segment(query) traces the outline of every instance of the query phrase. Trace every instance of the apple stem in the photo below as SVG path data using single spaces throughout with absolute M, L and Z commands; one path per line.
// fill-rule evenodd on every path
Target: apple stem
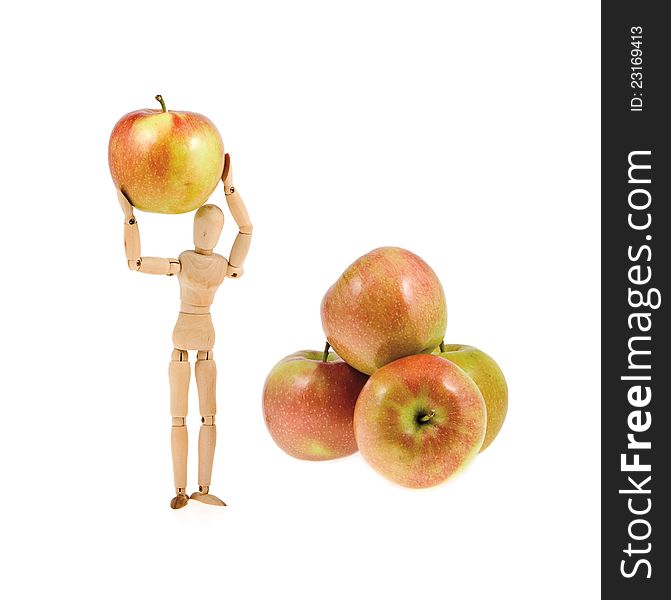
M 420 417 L 419 421 L 423 423 L 425 423 L 431 420 L 435 415 L 435 410 L 431 410 L 430 412 Z
M 441 353 L 445 351 L 445 347 L 444 340 L 439 344 L 439 349 Z
M 324 350 L 322 360 L 323 362 L 327 362 L 329 353 L 330 345 L 327 340 Z
M 160 102 L 162 108 L 162 112 L 164 112 L 165 113 L 167 111 L 165 102 L 161 94 L 155 96 L 155 99 Z

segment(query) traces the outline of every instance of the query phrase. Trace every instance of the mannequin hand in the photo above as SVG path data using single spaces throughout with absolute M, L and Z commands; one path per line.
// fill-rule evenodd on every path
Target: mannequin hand
M 116 188 L 118 200 L 124 214 L 126 218 L 133 217 L 133 207 L 128 200 L 122 191 L 118 188 Z
M 232 171 L 230 161 L 230 155 L 226 152 L 225 157 L 223 173 L 221 178 L 223 182 L 224 186 L 224 190 L 226 195 L 232 194 L 234 192 L 234 188 L 232 178 Z
M 229 264 L 228 269 L 227 267 L 226 277 L 233 278 L 238 278 L 238 279 L 243 276 L 244 271 L 243 267 L 235 267 Z

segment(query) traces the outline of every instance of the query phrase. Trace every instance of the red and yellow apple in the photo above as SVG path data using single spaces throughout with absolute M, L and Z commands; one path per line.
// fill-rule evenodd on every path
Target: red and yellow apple
M 367 380 L 366 376 L 352 368 L 333 352 L 329 352 L 325 361 L 322 352 L 306 350 L 287 356 L 274 366 L 266 379 L 263 392 L 263 415 L 269 433 L 278 446 L 291 456 L 301 459 L 318 461 L 339 458 L 355 453 L 357 448 L 353 430 L 353 418 L 356 401 L 359 393 Z
M 485 438 L 480 451 L 482 451 L 490 445 L 501 429 L 507 413 L 508 403 L 508 390 L 505 378 L 498 364 L 489 356 L 475 347 L 457 344 L 444 344 L 442 351 L 440 348 L 434 351 L 436 355 L 454 363 L 464 370 L 473 380 L 482 394 L 487 408 L 487 422 Z
M 465 467 L 479 452 L 485 435 L 486 421 L 486 407 L 482 395 L 473 381 L 462 369 L 449 361 L 430 354 L 420 354 L 399 359 L 377 370 L 370 378 L 359 395 L 354 414 L 355 437 L 362 457 L 381 475 L 401 485 L 412 488 L 424 488 L 440 484 Z
M 109 166 L 114 183 L 123 192 L 134 207 L 144 211 L 160 213 L 185 213 L 196 209 L 205 203 L 216 187 L 222 175 L 224 163 L 224 149 L 221 137 L 215 125 L 206 117 L 197 113 L 182 111 L 168 111 L 162 98 L 157 96 L 162 109 L 145 109 L 128 113 L 117 122 L 110 136 L 108 151 Z
M 361 372 L 370 374 L 388 363 L 404 356 L 431 351 L 442 341 L 446 329 L 447 313 L 444 291 L 434 271 L 418 256 L 402 248 L 384 247 L 372 251 L 353 262 L 325 294 L 321 306 L 321 319 L 328 342 L 346 362 Z

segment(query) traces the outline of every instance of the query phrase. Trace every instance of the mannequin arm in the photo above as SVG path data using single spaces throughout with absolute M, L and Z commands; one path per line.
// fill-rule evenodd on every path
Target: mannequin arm
M 253 227 L 246 208 L 242 199 L 233 184 L 232 177 L 232 171 L 230 163 L 230 157 L 226 153 L 225 158 L 224 171 L 222 177 L 227 202 L 232 215 L 239 229 L 239 231 L 233 243 L 229 257 L 229 264 L 226 277 L 237 278 L 241 277 L 244 271 L 243 266 L 250 247 Z
M 181 265 L 178 259 L 150 257 L 140 257 L 140 251 L 141 247 L 140 242 L 140 236 L 137 221 L 134 215 L 132 206 L 122 191 L 117 188 L 117 196 L 122 209 L 124 213 L 124 245 L 127 262 L 129 269 L 149 274 L 154 274 L 173 275 L 180 272 Z

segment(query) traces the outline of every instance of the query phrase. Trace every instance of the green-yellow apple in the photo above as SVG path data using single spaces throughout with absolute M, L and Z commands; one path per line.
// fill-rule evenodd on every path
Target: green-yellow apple
M 263 392 L 263 415 L 269 433 L 279 447 L 293 457 L 308 460 L 327 460 L 347 456 L 358 451 L 353 431 L 353 414 L 358 395 L 367 380 L 366 376 L 352 368 L 333 352 L 328 352 L 326 361 L 322 352 L 306 350 L 287 356 L 274 366 L 266 379 Z
M 224 151 L 222 139 L 215 125 L 206 117 L 197 113 L 182 111 L 168 111 L 161 96 L 157 96 L 162 109 L 145 109 L 128 113 L 117 122 L 110 136 L 108 151 L 108 160 L 113 181 L 135 207 L 141 210 L 159 213 L 182 213 L 195 210 L 205 203 L 214 190 L 223 173 Z
M 424 260 L 409 251 L 394 247 L 381 247 L 370 252 L 352 263 L 326 293 L 321 303 L 321 316 L 323 328 L 328 341 L 338 354 L 349 364 L 363 373 L 372 374 L 375 370 L 396 359 L 414 354 L 432 351 L 442 340 L 446 329 L 447 313 L 444 291 L 435 273 Z
M 370 378 L 359 395 L 355 410 L 354 421 L 355 436 L 361 455 L 374 469 L 387 478 L 401 485 L 412 488 L 424 488 L 440 484 L 462 469 L 478 454 L 484 438 L 486 423 L 486 407 L 482 395 L 473 381 L 463 370 L 451 362 L 430 354 L 419 354 L 394 361 L 376 371 Z
M 487 425 L 485 437 L 481 450 L 482 451 L 490 445 L 501 429 L 506 416 L 508 405 L 508 390 L 505 378 L 498 364 L 489 356 L 475 347 L 457 344 L 445 344 L 442 348 L 436 349 L 434 354 L 451 361 L 463 369 L 473 380 L 482 394 L 487 408 Z

